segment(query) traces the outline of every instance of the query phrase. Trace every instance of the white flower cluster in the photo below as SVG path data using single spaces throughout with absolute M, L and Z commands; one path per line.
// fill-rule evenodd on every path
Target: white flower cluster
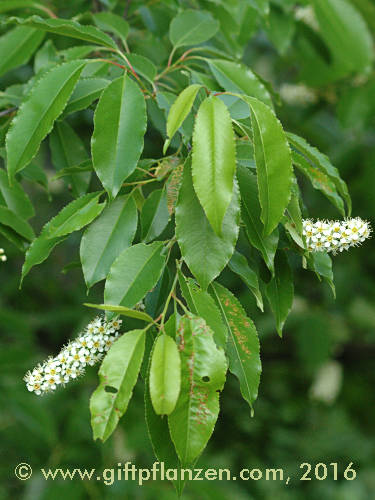
M 339 221 L 325 221 L 320 220 L 314 221 L 309 219 L 303 220 L 303 233 L 306 239 L 307 247 L 310 252 L 331 252 L 334 254 L 340 251 L 346 250 L 361 243 L 371 235 L 371 228 L 369 223 L 358 217 Z
M 7 256 L 6 256 L 3 248 L 0 248 L 0 262 L 6 262 L 7 260 Z
M 108 350 L 119 335 L 119 331 L 122 321 L 117 319 L 108 322 L 102 317 L 98 317 L 88 324 L 83 333 L 64 347 L 57 356 L 48 358 L 43 364 L 39 365 L 27 373 L 24 378 L 28 390 L 38 395 L 55 390 L 60 385 L 64 385 L 71 380 L 83 374 L 87 365 L 91 366 L 101 360 L 104 354 Z
M 280 88 L 279 91 L 281 97 L 287 104 L 299 106 L 306 106 L 311 104 L 315 104 L 318 100 L 317 95 L 314 90 L 310 88 L 303 84 L 294 85 L 296 84 L 283 83 Z

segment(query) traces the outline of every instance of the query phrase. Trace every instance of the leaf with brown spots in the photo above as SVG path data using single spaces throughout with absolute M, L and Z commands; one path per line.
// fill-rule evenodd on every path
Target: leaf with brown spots
M 213 332 L 202 318 L 190 314 L 183 316 L 180 320 L 177 335 L 177 344 L 179 348 L 181 359 L 181 387 L 178 401 L 174 410 L 168 417 L 170 432 L 178 455 L 183 466 L 188 466 L 199 456 L 205 447 L 213 431 L 219 412 L 219 393 L 224 386 L 227 368 L 227 364 L 224 351 L 216 346 L 213 337 Z
M 133 330 L 126 333 L 114 343 L 106 355 L 101 365 L 99 372 L 100 383 L 92 395 L 90 401 L 91 423 L 93 431 L 94 439 L 100 438 L 103 442 L 111 435 L 127 408 L 132 395 L 133 389 L 138 377 L 144 353 L 145 343 L 145 330 Z
M 248 403 L 251 408 L 257 397 L 261 371 L 260 348 L 257 332 L 254 324 L 247 316 L 241 304 L 231 292 L 221 285 L 217 283 L 213 283 L 210 290 L 220 308 L 229 333 L 227 347 L 226 351 L 229 359 L 229 370 L 238 378 L 240 385 L 240 390 L 243 397 Z

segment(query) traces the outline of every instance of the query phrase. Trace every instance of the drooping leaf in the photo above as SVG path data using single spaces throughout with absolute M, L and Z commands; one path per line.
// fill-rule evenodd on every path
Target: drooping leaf
M 86 284 L 89 288 L 102 279 L 106 278 L 113 263 L 123 250 L 131 245 L 134 238 L 137 226 L 137 211 L 133 197 L 129 196 L 121 196 L 106 207 L 98 219 L 89 226 L 82 238 L 80 248 L 80 256 Z
M 193 280 L 189 278 L 185 278 L 180 271 L 179 276 L 179 281 L 182 293 L 187 303 L 189 310 L 194 314 L 204 319 L 208 326 L 212 329 L 215 341 L 218 346 L 225 349 L 227 337 L 227 333 L 225 325 L 223 323 L 219 309 L 208 292 L 201 290 Z
M 181 12 L 171 21 L 169 32 L 169 36 L 172 43 L 175 48 L 190 45 L 197 45 L 213 37 L 219 28 L 219 24 L 217 20 L 215 20 L 209 12 L 188 9 Z
M 98 28 L 102 30 L 113 34 L 122 40 L 125 41 L 128 35 L 129 30 L 129 26 L 126 20 L 120 16 L 111 12 L 102 11 L 94 14 L 93 17 L 94 21 Z
M 280 123 L 270 108 L 257 99 L 250 97 L 244 97 L 250 108 L 254 147 L 255 158 L 257 170 L 259 197 L 261 208 L 261 218 L 264 224 L 264 231 L 265 235 L 270 235 L 277 226 L 288 204 L 291 195 L 292 171 L 291 154 L 286 136 Z
M 25 252 L 25 248 L 26 249 L 28 244 L 26 240 L 7 225 L 0 224 L 0 235 L 2 235 L 22 252 Z
M 97 304 L 85 303 L 84 305 L 88 307 L 98 309 L 104 311 L 108 311 L 112 312 L 128 317 L 145 321 L 149 323 L 153 323 L 153 319 L 146 313 L 135 309 L 131 309 L 123 306 L 118 306 L 106 304 Z
M 198 457 L 205 447 L 213 431 L 219 412 L 219 392 L 224 387 L 227 367 L 224 351 L 218 348 L 213 339 L 213 333 L 203 319 L 189 314 L 180 319 L 177 335 L 177 343 L 181 358 L 181 388 L 179 397 L 174 411 L 168 416 L 168 420 L 171 436 L 177 452 L 183 466 L 191 464 Z
M 18 215 L 8 208 L 0 205 L 0 224 L 4 225 L 9 227 L 24 238 L 30 241 L 34 239 L 35 235 L 33 230 L 31 226 L 25 220 L 18 216 Z
M 221 285 L 217 283 L 213 283 L 209 290 L 215 298 L 219 306 L 229 333 L 227 347 L 226 351 L 229 359 L 229 370 L 239 379 L 241 393 L 252 409 L 253 404 L 257 397 L 261 371 L 260 348 L 259 341 L 255 325 L 246 314 L 241 304 L 238 300 L 231 292 Z
M 22 272 L 21 276 L 20 287 L 22 286 L 23 281 L 26 276 L 35 265 L 39 265 L 47 259 L 54 247 L 65 240 L 67 236 L 62 236 L 54 238 L 49 238 L 50 228 L 50 220 L 43 228 L 39 236 L 35 239 L 33 241 L 28 249 L 27 249 L 24 263 L 22 267 Z
M 30 200 L 19 184 L 15 181 L 10 187 L 7 173 L 2 169 L 0 169 L 0 203 L 3 204 L 3 201 L 8 207 L 8 208 L 24 219 L 28 219 L 34 216 L 35 212 Z
M 47 235 L 50 238 L 55 239 L 55 238 L 67 235 L 82 228 L 91 222 L 101 213 L 105 206 L 106 202 L 99 203 L 99 199 L 103 192 L 94 192 L 83 196 L 73 201 L 64 207 L 49 223 Z
M 190 112 L 197 94 L 202 85 L 198 84 L 193 84 L 184 89 L 179 95 L 170 108 L 168 115 L 167 122 L 167 139 L 165 142 L 163 149 L 163 153 L 165 154 L 173 137 L 177 131 L 181 126 Z
M 142 234 L 142 240 L 146 243 L 150 242 L 160 235 L 167 225 L 170 217 L 167 204 L 166 189 L 154 190 L 146 200 L 142 208 L 141 218 Z
M 228 262 L 233 253 L 238 236 L 239 224 L 239 195 L 237 183 L 235 182 L 232 200 L 223 221 L 222 236 L 220 237 L 215 234 L 201 206 L 195 193 L 192 181 L 190 159 L 184 165 L 183 181 L 180 189 L 176 209 L 176 236 L 184 260 L 196 278 L 201 287 L 205 290 L 211 281 L 218 276 Z
M 245 230 L 251 244 L 260 251 L 267 266 L 272 273 L 274 269 L 274 258 L 278 243 L 278 231 L 274 230 L 269 236 L 263 236 L 263 227 L 260 218 L 261 210 L 258 198 L 256 176 L 249 171 L 246 167 L 238 166 L 238 178 L 242 201 L 241 210 L 242 218 L 245 225 Z
M 356 8 L 348 0 L 313 0 L 313 4 L 315 12 L 320 28 L 320 32 L 322 37 L 330 48 L 334 56 L 347 71 L 363 71 L 369 68 L 374 58 L 373 44 L 372 38 L 366 23 Z
M 296 151 L 296 153 L 293 152 L 293 160 L 296 166 L 300 168 L 302 172 L 310 178 L 316 188 L 322 191 L 334 204 L 342 213 L 343 207 L 338 199 L 337 192 L 346 201 L 348 216 L 350 216 L 352 207 L 351 200 L 346 183 L 340 176 L 338 169 L 332 165 L 328 157 L 312 146 L 303 138 L 289 132 L 287 136 L 291 145 Z
M 279 335 L 281 337 L 284 324 L 291 309 L 294 295 L 294 289 L 292 272 L 286 256 L 283 251 L 279 251 L 276 255 L 275 264 L 275 274 L 266 286 L 266 295 L 276 320 L 276 328 Z
M 97 99 L 99 98 L 102 92 L 109 84 L 109 80 L 102 78 L 90 77 L 92 78 L 81 78 L 78 82 L 72 94 L 64 111 L 63 116 L 66 116 L 72 113 L 80 110 L 85 109 Z
M 69 124 L 65 121 L 58 121 L 55 125 L 53 130 L 49 138 L 49 142 L 52 158 L 52 162 L 54 166 L 58 171 L 62 171 L 82 163 L 88 160 L 88 155 L 84 145 L 81 139 Z M 67 181 L 71 186 L 74 197 L 78 197 L 86 193 L 89 185 L 91 175 L 88 170 L 87 172 L 72 173 L 68 176 Z
M 252 71 L 249 67 L 241 63 L 239 63 L 222 59 L 210 59 L 209 62 L 210 69 L 218 82 L 226 91 L 247 95 L 258 99 L 270 107 L 273 107 L 271 96 L 264 85 Z
M 158 415 L 169 415 L 174 409 L 176 405 L 180 390 L 181 380 L 181 364 L 180 355 L 175 342 L 172 338 L 164 333 L 163 333 L 156 339 L 151 359 L 149 379 L 150 389 L 150 394 L 153 407 L 155 411 Z
M 47 72 L 34 86 L 31 95 L 21 106 L 6 137 L 7 166 L 9 178 L 13 181 L 15 173 L 22 169 L 31 161 L 38 151 L 41 142 L 51 130 L 54 122 L 63 110 L 77 82 L 85 62 L 81 61 L 72 61 L 60 65 Z
M 224 103 L 216 97 L 212 97 L 203 101 L 196 116 L 193 140 L 192 171 L 193 183 L 197 196 L 215 233 L 220 236 L 222 232 L 222 226 L 224 217 L 232 198 L 233 192 L 233 184 L 236 166 L 234 134 L 229 113 Z
M 67 19 L 45 19 L 35 15 L 25 19 L 14 17 L 10 17 L 6 22 L 13 24 L 18 24 L 22 26 L 26 26 L 68 37 L 71 37 L 82 40 L 99 45 L 111 48 L 116 49 L 116 45 L 110 36 L 93 26 L 82 25 L 75 21 Z
M 136 73 L 141 76 L 145 78 L 151 83 L 153 82 L 157 74 L 157 69 L 154 63 L 149 59 L 143 56 L 138 54 L 133 53 L 131 54 L 127 54 L 127 58 Z
M 148 245 L 142 243 L 134 245 L 124 250 L 114 262 L 107 277 L 104 295 L 105 303 L 116 305 L 121 305 L 132 308 L 145 296 L 147 292 L 155 286 L 162 272 L 165 262 L 165 257 L 161 254 L 163 247 L 163 242 L 155 242 Z
M 263 312 L 263 300 L 262 295 L 259 288 L 259 284 L 258 277 L 255 271 L 250 267 L 248 262 L 245 256 L 240 253 L 235 251 L 233 255 L 228 264 L 229 268 L 239 276 L 253 294 L 256 300 L 258 308 Z
M 58 57 L 57 51 L 52 41 L 53 40 L 47 40 L 42 46 L 36 53 L 34 59 L 34 73 L 36 74 L 47 69 L 53 64 L 60 62 L 59 55 Z M 37 30 L 38 33 L 44 33 Z
M 91 422 L 94 439 L 100 439 L 105 442 L 115 429 L 119 420 L 125 413 L 132 395 L 134 386 L 137 380 L 144 353 L 146 330 L 134 330 L 125 333 L 123 336 L 116 340 L 106 355 L 99 370 L 99 377 L 100 383 L 92 395 L 90 401 Z
M 7 33 L 0 37 L 0 76 L 12 69 L 27 63 L 41 43 L 44 37 L 44 33 L 37 30 L 26 27 L 19 26 L 7 32 Z
M 124 73 L 124 76 L 114 80 L 103 92 L 96 109 L 94 121 L 94 131 L 91 143 L 94 168 L 104 187 L 111 196 L 115 197 L 120 189 L 123 182 L 135 169 L 143 148 L 144 138 L 147 122 L 145 103 L 143 95 L 137 84 Z

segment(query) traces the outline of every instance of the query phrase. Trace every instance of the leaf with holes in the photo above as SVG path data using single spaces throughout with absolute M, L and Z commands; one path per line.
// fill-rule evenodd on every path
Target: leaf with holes
M 179 271 L 179 282 L 183 296 L 187 303 L 189 310 L 194 314 L 204 319 L 213 332 L 215 341 L 218 346 L 225 349 L 227 338 L 227 331 L 225 326 L 223 323 L 220 312 L 212 297 L 211 297 L 208 292 L 201 290 L 192 278 L 187 278 Z
M 102 279 L 106 278 L 113 263 L 123 250 L 130 246 L 134 238 L 137 227 L 137 211 L 134 200 L 132 196 L 121 196 L 115 200 L 105 208 L 99 218 L 91 224 L 85 232 L 81 240 L 80 251 L 80 256 L 84 275 L 87 286 L 89 288 Z
M 149 378 L 151 402 L 157 415 L 169 415 L 174 409 L 176 405 L 180 390 L 181 380 L 181 364 L 180 355 L 175 342 L 173 338 L 163 333 L 156 339 L 152 354 Z
M 227 367 L 224 351 L 216 346 L 213 337 L 213 333 L 203 319 L 190 314 L 180 318 L 176 341 L 181 355 L 181 388 L 179 397 L 174 411 L 168 416 L 168 420 L 171 436 L 177 452 L 183 466 L 191 465 L 204 449 L 213 431 L 219 412 L 219 393 L 223 388 L 225 382 Z
M 31 161 L 38 151 L 42 141 L 51 130 L 54 122 L 62 112 L 77 82 L 85 64 L 83 61 L 72 61 L 56 66 L 41 77 L 34 86 L 29 97 L 20 107 L 14 119 L 6 137 L 7 165 L 9 178 L 13 180 L 16 173 L 21 170 Z
M 252 409 L 253 404 L 257 397 L 261 371 L 260 348 L 257 332 L 254 324 L 247 316 L 241 304 L 238 300 L 231 292 L 221 285 L 215 283 L 210 287 L 210 291 L 217 302 L 219 306 L 229 334 L 227 347 L 226 351 L 229 359 L 229 370 L 239 379 L 241 393 Z
M 125 74 L 124 76 L 113 80 L 103 92 L 96 109 L 94 120 L 94 130 L 91 142 L 92 155 L 94 168 L 100 180 L 110 196 L 115 197 L 120 189 L 124 181 L 135 169 L 143 148 L 147 122 L 145 102 L 143 95 L 137 83 Z
M 210 223 L 216 234 L 220 236 L 222 232 L 223 220 L 233 195 L 233 186 L 236 167 L 236 156 L 234 134 L 229 113 L 224 103 L 218 97 L 210 97 L 201 103 L 195 122 L 193 138 L 192 173 L 194 189 Z
M 94 439 L 100 439 L 105 442 L 115 429 L 120 419 L 126 411 L 138 376 L 143 358 L 145 345 L 145 330 L 134 330 L 125 333 L 122 337 L 115 341 L 103 360 L 99 372 L 99 384 L 90 399 L 91 424 L 92 426 Z
M 239 191 L 236 181 L 231 203 L 224 218 L 221 238 L 215 234 L 196 196 L 192 182 L 190 161 L 188 159 L 184 166 L 183 180 L 180 189 L 176 209 L 176 237 L 184 260 L 199 283 L 201 287 L 205 290 L 211 281 L 220 274 L 228 262 L 234 251 L 238 235 L 240 210 L 239 203 Z

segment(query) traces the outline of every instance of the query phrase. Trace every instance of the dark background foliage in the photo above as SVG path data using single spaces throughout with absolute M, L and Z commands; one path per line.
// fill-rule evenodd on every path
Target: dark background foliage
M 192 482 L 186 486 L 184 499 L 299 499 L 368 500 L 375 489 L 374 413 L 375 295 L 374 243 L 372 239 L 361 247 L 333 258 L 337 296 L 335 301 L 327 284 L 320 283 L 315 276 L 295 265 L 295 299 L 292 312 L 287 321 L 283 339 L 278 339 L 269 309 L 262 315 L 256 308 L 254 299 L 232 273 L 221 278 L 239 298 L 257 324 L 262 348 L 263 374 L 254 418 L 250 417 L 249 408 L 241 398 L 235 380 L 230 375 L 221 399 L 222 409 L 213 437 L 198 463 L 199 467 L 229 467 L 234 472 L 243 468 L 283 467 L 292 478 L 289 486 L 274 481 L 225 482 Z M 81 270 L 73 268 L 62 274 L 64 266 L 77 260 L 77 241 L 70 237 L 67 244 L 56 249 L 47 263 L 32 271 L 20 293 L 18 286 L 23 256 L 4 240 L 0 241 L 8 256 L 8 262 L 0 265 L 0 368 L 1 498 L 19 498 L 23 500 L 68 498 L 72 499 L 176 498 L 172 487 L 168 482 L 148 482 L 142 488 L 131 482 L 119 481 L 110 486 L 94 481 L 45 481 L 37 472 L 40 467 L 105 468 L 130 460 L 139 467 L 149 467 L 154 460 L 143 417 L 143 386 L 139 383 L 126 416 L 112 437 L 104 445 L 92 442 L 88 400 L 97 383 L 96 368 L 89 369 L 85 377 L 54 394 L 41 398 L 27 392 L 22 377 L 27 370 L 53 353 L 91 319 L 92 314 L 81 306 L 87 298 Z M 370 73 L 360 80 L 345 78 L 333 82 L 317 82 L 317 103 L 302 105 L 285 104 L 276 110 L 286 130 L 299 134 L 328 154 L 348 184 L 353 200 L 353 213 L 373 222 L 375 173 L 374 166 L 375 125 L 372 111 L 375 107 L 374 78 Z M 292 40 L 292 48 L 280 56 L 263 28 L 259 28 L 245 51 L 243 60 L 278 89 L 284 82 L 301 82 L 301 59 L 298 53 L 298 32 Z M 300 482 L 302 462 L 314 464 L 337 462 L 341 472 L 351 461 L 358 474 L 356 481 L 333 480 L 332 473 L 325 481 Z M 337 214 L 321 195 L 300 179 L 306 205 L 315 217 L 337 218 Z M 38 209 L 37 230 L 49 217 L 51 207 L 45 192 L 25 183 Z M 165 1 L 153 11 L 154 37 L 158 38 L 168 26 Z M 14 477 L 13 468 L 20 462 L 30 462 L 35 472 L 32 479 L 24 483 Z M 71 0 L 64 3 L 60 16 L 92 8 L 92 2 Z M 55 212 L 67 202 L 67 196 L 59 183 L 52 183 L 52 201 Z M 88 112 L 74 116 L 74 127 L 85 138 L 92 119 Z M 26 65 L 2 79 L 1 86 L 28 79 L 30 70 Z M 325 387 L 336 380 L 338 387 L 327 401 L 315 387 L 320 376 Z M 160 150 L 161 142 L 150 130 L 147 155 Z M 90 302 L 101 302 L 102 289 L 99 283 L 90 294 Z M 151 22 L 144 10 L 138 22 L 151 31 Z M 163 59 L 163 48 L 150 45 Z M 61 48 L 66 41 L 59 37 L 56 41 Z M 375 19 L 368 18 L 370 27 L 374 28 Z M 305 70 L 304 82 L 312 84 Z M 356 0 L 361 9 L 367 3 Z

